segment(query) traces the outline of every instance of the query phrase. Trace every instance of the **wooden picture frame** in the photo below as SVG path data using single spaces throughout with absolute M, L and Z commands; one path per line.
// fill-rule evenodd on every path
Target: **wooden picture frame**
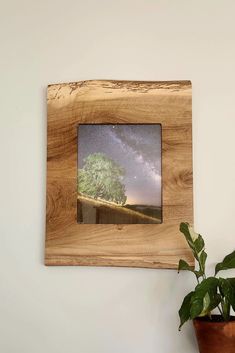
M 71 265 L 122 266 L 156 268 L 177 268 L 179 259 L 184 258 L 190 265 L 194 265 L 193 257 L 183 237 L 179 231 L 179 225 L 181 221 L 193 222 L 192 149 L 191 81 L 150 82 L 127 81 L 86 81 L 64 84 L 56 84 L 48 86 L 47 187 L 47 205 L 46 228 L 45 265 Z M 162 224 L 78 224 L 77 219 L 77 128 L 78 124 L 162 124 L 162 182 L 163 220 Z

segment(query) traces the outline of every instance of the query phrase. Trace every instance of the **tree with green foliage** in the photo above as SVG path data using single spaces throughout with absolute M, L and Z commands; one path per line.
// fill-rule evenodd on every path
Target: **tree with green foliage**
M 78 170 L 78 192 L 97 199 L 98 198 L 124 205 L 127 198 L 125 194 L 125 187 L 121 181 L 124 175 L 124 169 L 111 159 L 102 153 L 94 153 L 85 158 L 83 168 Z

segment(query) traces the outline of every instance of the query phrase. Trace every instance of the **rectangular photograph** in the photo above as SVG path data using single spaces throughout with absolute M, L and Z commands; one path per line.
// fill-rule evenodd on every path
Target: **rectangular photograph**
M 113 125 L 103 124 L 80 124 L 78 127 L 78 171 L 77 220 L 79 224 L 145 224 L 162 223 L 162 196 L 161 159 L 162 153 L 161 128 L 161 124 L 117 124 Z

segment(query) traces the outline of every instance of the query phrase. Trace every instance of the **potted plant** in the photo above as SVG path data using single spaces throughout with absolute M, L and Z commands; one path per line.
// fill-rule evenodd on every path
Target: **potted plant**
M 207 255 L 205 251 L 205 245 L 202 236 L 194 231 L 192 227 L 187 223 L 180 223 L 180 230 L 184 235 L 188 244 L 191 249 L 197 265 L 195 269 L 190 266 L 187 262 L 181 259 L 179 262 L 178 271 L 183 270 L 187 270 L 191 272 L 195 275 L 197 283 L 195 289 L 188 294 L 184 299 L 181 307 L 179 311 L 180 321 L 179 331 L 186 321 L 193 320 L 194 327 L 198 343 L 200 353 L 235 353 L 235 317 L 231 315 L 231 309 L 235 310 L 235 278 L 222 278 L 218 276 L 219 271 L 235 268 L 235 251 L 226 256 L 222 262 L 218 263 L 215 267 L 215 272 L 214 276 L 207 277 L 205 269 Z M 212 314 L 212 311 L 217 308 L 220 315 Z

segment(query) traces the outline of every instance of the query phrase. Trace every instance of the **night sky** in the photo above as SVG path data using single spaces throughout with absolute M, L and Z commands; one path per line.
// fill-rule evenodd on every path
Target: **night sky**
M 125 185 L 127 199 L 126 204 L 140 204 L 157 206 L 161 206 L 161 126 L 157 124 L 146 125 L 97 125 L 79 125 L 78 132 L 78 168 L 81 169 L 84 164 L 84 159 L 90 154 L 101 152 L 105 154 L 112 159 L 118 164 L 125 169 L 125 175 L 122 181 Z

